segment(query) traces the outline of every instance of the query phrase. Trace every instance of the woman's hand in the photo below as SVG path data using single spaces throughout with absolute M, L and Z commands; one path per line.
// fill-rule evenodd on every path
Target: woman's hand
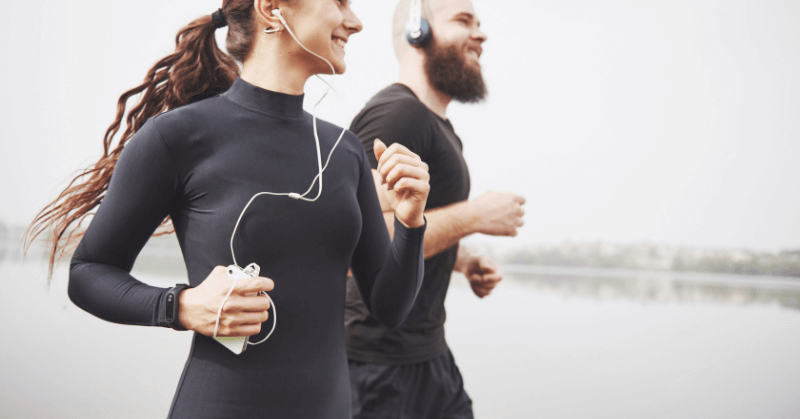
M 376 138 L 373 145 L 373 149 L 378 162 L 377 171 L 381 177 L 384 194 L 397 219 L 407 227 L 416 228 L 424 225 L 423 213 L 430 188 L 429 180 L 428 165 L 421 160 L 419 156 L 409 150 L 401 144 L 396 143 L 387 148 L 385 144 Z
M 269 299 L 261 294 L 250 296 L 245 295 L 247 294 L 273 290 L 274 284 L 271 279 L 263 277 L 252 277 L 244 275 L 239 280 L 228 298 L 220 315 L 219 328 L 216 336 L 251 336 L 259 333 L 261 329 L 261 323 L 267 320 L 269 316 Z M 198 287 L 186 289 L 180 293 L 178 318 L 181 325 L 185 328 L 207 336 L 213 336 L 218 311 L 223 300 L 235 280 L 226 276 L 226 268 L 222 266 L 216 266 L 205 280 Z

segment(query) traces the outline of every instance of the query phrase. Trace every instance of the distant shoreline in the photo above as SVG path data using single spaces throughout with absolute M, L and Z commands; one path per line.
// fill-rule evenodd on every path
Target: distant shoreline
M 567 267 L 679 272 L 709 273 L 753 276 L 800 277 L 800 250 L 788 250 L 777 253 L 756 252 L 744 249 L 704 249 L 656 245 L 647 243 L 623 245 L 598 242 L 594 243 L 576 243 L 566 242 L 561 244 L 518 247 L 513 248 L 485 245 L 470 245 L 477 253 L 487 255 L 499 262 L 512 265 L 537 266 L 554 266 Z
M 519 246 L 507 246 L 472 244 L 467 245 L 474 253 L 484 255 L 512 269 L 542 269 L 547 268 L 587 270 L 600 269 L 645 272 L 682 273 L 691 275 L 706 274 L 724 274 L 750 277 L 754 280 L 761 281 L 771 277 L 784 278 L 800 278 L 800 250 L 788 250 L 776 253 L 756 252 L 744 249 L 704 249 L 657 245 L 647 243 L 622 245 L 599 242 L 591 243 L 579 243 L 565 242 L 560 244 Z M 150 272 L 162 272 L 170 274 L 185 274 L 185 268 L 177 241 L 173 234 L 151 238 L 137 259 L 137 265 Z M 22 260 L 22 251 L 20 242 L 25 226 L 8 226 L 0 222 L 0 263 L 6 260 Z M 27 260 L 42 258 L 44 251 L 43 242 L 40 238 L 31 248 Z
M 543 275 L 560 277 L 564 276 L 604 278 L 646 279 L 665 280 L 703 284 L 762 289 L 800 290 L 800 278 L 789 276 L 748 275 L 724 273 L 694 272 L 667 270 L 655 270 L 604 268 L 532 265 L 518 264 L 504 264 L 502 267 L 505 273 L 520 275 Z

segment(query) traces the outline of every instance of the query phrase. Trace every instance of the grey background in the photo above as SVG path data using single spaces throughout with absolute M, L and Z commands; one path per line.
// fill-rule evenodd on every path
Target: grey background
M 645 241 L 677 246 L 740 247 L 769 251 L 800 247 L 800 164 L 800 100 L 800 3 L 794 1 L 694 0 L 650 2 L 571 0 L 477 2 L 476 8 L 489 37 L 482 60 L 491 97 L 481 105 L 454 104 L 448 113 L 463 141 L 473 177 L 473 198 L 490 189 L 514 191 L 528 198 L 526 224 L 517 240 L 495 239 L 502 244 L 558 243 L 565 240 L 628 243 Z M 176 31 L 195 17 L 213 12 L 221 2 L 205 0 L 123 2 L 12 2 L 4 5 L 4 24 L 0 26 L 2 109 L 0 168 L 2 205 L 0 220 L 13 225 L 25 224 L 64 187 L 71 174 L 99 157 L 102 135 L 114 116 L 116 99 L 124 91 L 139 83 L 152 63 L 172 51 Z M 397 67 L 390 44 L 390 25 L 394 1 L 358 1 L 352 6 L 364 23 L 364 32 L 352 37 L 346 49 L 348 72 L 334 81 L 341 98 L 332 95 L 319 108 L 319 116 L 345 126 L 370 96 L 397 78 Z M 322 83 L 312 79 L 306 88 L 308 109 L 322 92 Z M 476 236 L 467 243 L 493 240 Z

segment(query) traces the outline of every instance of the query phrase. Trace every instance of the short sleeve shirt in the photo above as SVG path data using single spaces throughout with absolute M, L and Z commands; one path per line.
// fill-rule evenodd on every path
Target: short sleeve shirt
M 362 140 L 373 169 L 377 167 L 377 161 L 372 150 L 373 141 L 377 138 L 387 144 L 400 143 L 421 157 L 429 166 L 431 188 L 426 209 L 434 209 L 467 200 L 470 189 L 469 171 L 462 154 L 463 145 L 449 121 L 441 118 L 425 106 L 407 86 L 394 83 L 374 96 L 354 119 L 350 128 Z M 458 249 L 456 245 L 426 260 L 423 284 L 410 314 L 404 323 L 394 329 L 383 326 L 370 316 L 352 280 L 348 282 L 345 316 L 347 351 L 349 359 L 375 363 L 410 363 L 431 359 L 448 351 L 444 336 L 445 309 L 444 302 Z

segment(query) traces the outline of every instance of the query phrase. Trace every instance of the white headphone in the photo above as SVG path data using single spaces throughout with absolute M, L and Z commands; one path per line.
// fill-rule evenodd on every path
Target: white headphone
M 431 30 L 428 20 L 422 17 L 422 0 L 411 0 L 409 7 L 409 19 L 405 26 L 405 33 L 407 41 L 413 46 L 417 48 L 424 46 L 431 40 L 432 36 Z

